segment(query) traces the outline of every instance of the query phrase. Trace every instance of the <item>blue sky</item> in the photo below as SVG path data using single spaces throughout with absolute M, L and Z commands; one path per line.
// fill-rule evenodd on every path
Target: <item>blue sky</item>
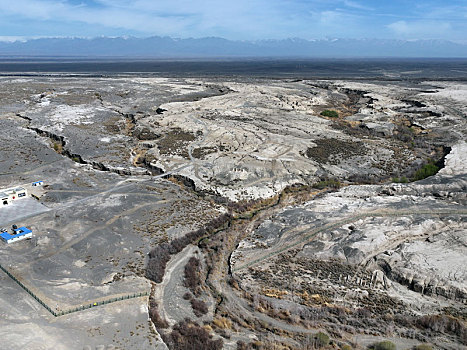
M 337 38 L 434 39 L 444 39 L 467 42 L 467 0 L 296 0 L 235 0 L 231 1 L 213 0 L 25 0 L 0 0 L 0 38 L 6 39 L 40 37 L 72 36 L 85 37 L 108 36 L 131 36 L 144 37 L 156 35 L 182 38 L 215 36 L 239 40 L 277 39 L 297 37 L 307 39 Z

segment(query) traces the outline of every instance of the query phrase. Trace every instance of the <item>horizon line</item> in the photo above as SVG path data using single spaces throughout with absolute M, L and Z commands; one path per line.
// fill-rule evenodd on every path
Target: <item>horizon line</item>
M 301 40 L 309 42 L 318 41 L 357 40 L 355 41 L 372 40 L 376 40 L 400 42 L 431 41 L 446 42 L 450 42 L 463 45 L 467 45 L 467 40 L 458 40 L 430 38 L 420 38 L 402 39 L 392 38 L 370 37 L 353 38 L 337 37 L 307 38 L 297 37 L 275 38 L 251 39 L 230 39 L 220 36 L 183 37 L 177 37 L 165 35 L 133 36 L 135 35 L 108 36 L 104 35 L 98 36 L 17 36 L 11 35 L 1 36 L 0 34 L 0 43 L 24 43 L 29 41 L 45 39 L 78 39 L 85 40 L 108 39 L 122 39 L 126 40 L 133 39 L 139 39 L 141 40 L 155 38 L 166 38 L 174 40 L 192 40 L 215 39 L 220 39 L 233 42 L 250 42 L 252 43 L 266 41 L 276 41 Z

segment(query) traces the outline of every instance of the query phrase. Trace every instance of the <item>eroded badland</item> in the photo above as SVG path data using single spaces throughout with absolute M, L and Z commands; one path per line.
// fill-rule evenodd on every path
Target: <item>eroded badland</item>
M 235 79 L 192 79 L 125 77 L 102 78 L 64 77 L 2 77 L 0 81 L 0 189 L 44 180 L 44 188 L 36 198 L 21 199 L 0 209 L 0 227 L 16 224 L 32 228 L 34 238 L 0 246 L 0 329 L 2 349 L 261 349 L 364 348 L 385 339 L 404 350 L 425 342 L 441 349 L 460 349 L 467 345 L 467 225 L 466 221 L 467 151 L 466 135 L 467 85 L 461 82 L 437 81 L 362 81 Z

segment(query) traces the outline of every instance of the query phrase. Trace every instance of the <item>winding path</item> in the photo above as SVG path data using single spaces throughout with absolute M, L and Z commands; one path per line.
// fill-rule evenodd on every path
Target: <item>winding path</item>
M 307 242 L 318 234 L 324 231 L 331 230 L 356 221 L 362 219 L 370 217 L 399 217 L 413 215 L 428 215 L 433 216 L 456 215 L 467 215 L 467 209 L 453 210 L 417 210 L 415 209 L 411 210 L 406 209 L 402 210 L 378 210 L 355 215 L 333 222 L 324 225 L 311 230 L 302 230 L 298 233 L 294 235 L 295 239 L 284 245 L 280 245 L 265 253 L 259 254 L 257 257 L 234 268 L 233 273 L 258 264 L 272 257 L 303 244 Z

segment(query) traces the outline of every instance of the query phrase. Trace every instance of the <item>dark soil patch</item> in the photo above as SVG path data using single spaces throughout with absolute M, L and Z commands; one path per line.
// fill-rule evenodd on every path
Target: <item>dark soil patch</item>
M 327 138 L 323 138 L 325 139 L 314 140 L 317 146 L 316 147 L 308 148 L 306 152 L 307 157 L 321 163 L 338 164 L 343 159 L 359 155 L 363 155 L 367 152 L 363 142 L 346 141 L 335 139 Z
M 193 157 L 198 159 L 202 159 L 207 155 L 213 153 L 215 153 L 219 150 L 215 147 L 200 147 L 202 148 L 197 148 L 192 151 L 192 155 Z
M 158 141 L 158 147 L 161 154 L 168 155 L 178 155 L 188 159 L 188 155 L 187 146 L 188 144 L 196 139 L 196 137 L 193 133 L 184 131 L 179 128 L 174 128 L 164 135 L 160 141 Z
M 103 125 L 105 129 L 108 133 L 115 134 L 120 133 L 120 132 L 122 128 L 122 122 L 120 118 L 118 117 L 114 117 L 107 120 L 103 123 Z

